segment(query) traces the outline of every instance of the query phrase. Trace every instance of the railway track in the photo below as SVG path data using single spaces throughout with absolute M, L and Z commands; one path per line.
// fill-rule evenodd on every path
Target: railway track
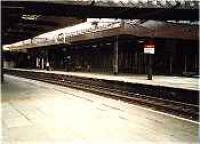
M 126 84 L 121 84 L 117 82 L 113 82 L 88 78 L 83 78 L 72 76 L 65 75 L 51 74 L 39 72 L 31 72 L 7 70 L 6 73 L 27 78 L 46 82 L 50 83 L 83 90 L 109 97 L 115 98 L 116 99 L 120 99 L 127 102 L 145 106 L 155 110 L 164 112 L 179 116 L 185 118 L 197 121 L 199 120 L 199 105 L 195 103 L 197 102 L 190 103 L 186 103 L 184 99 L 182 101 L 179 97 L 179 99 L 173 99 L 173 97 L 170 99 L 167 93 L 165 94 L 168 96 L 163 95 L 159 96 L 155 95 L 148 95 L 148 93 L 153 92 L 154 92 L 154 90 L 150 88 L 148 88 L 144 89 L 144 93 L 137 90 L 137 87 L 131 87 L 130 85 Z M 149 91 L 151 92 L 146 92 Z

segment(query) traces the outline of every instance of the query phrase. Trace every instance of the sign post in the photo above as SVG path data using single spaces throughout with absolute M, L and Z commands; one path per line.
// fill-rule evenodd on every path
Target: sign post
M 155 52 L 155 45 L 153 41 L 148 41 L 148 42 L 144 44 L 144 54 L 147 54 L 148 56 L 148 74 L 147 78 L 148 80 L 152 80 L 152 56 Z

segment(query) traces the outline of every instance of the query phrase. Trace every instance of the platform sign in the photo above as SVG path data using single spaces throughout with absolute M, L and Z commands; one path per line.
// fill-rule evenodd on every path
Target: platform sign
M 148 73 L 147 78 L 148 80 L 152 80 L 152 55 L 155 54 L 155 42 L 151 39 L 149 40 L 147 40 L 144 44 L 144 53 L 147 54 L 148 54 L 148 66 L 147 64 Z
M 144 53 L 147 54 L 155 54 L 155 45 L 153 44 L 145 44 L 144 47 Z

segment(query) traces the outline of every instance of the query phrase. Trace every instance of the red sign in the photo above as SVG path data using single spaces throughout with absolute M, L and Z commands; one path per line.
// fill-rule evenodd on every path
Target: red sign
M 144 53 L 147 54 L 154 54 L 155 52 L 155 46 L 154 42 L 149 40 L 150 41 L 147 41 L 144 45 Z

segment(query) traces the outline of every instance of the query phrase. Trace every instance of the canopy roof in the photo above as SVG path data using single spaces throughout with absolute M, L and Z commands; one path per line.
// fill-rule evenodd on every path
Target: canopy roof
M 19 49 L 39 47 L 51 45 L 64 44 L 69 44 L 74 43 L 80 41 L 84 41 L 101 38 L 114 36 L 119 35 L 129 35 L 134 37 L 143 38 L 160 38 L 173 39 L 194 40 L 198 40 L 198 24 L 185 24 L 170 22 L 156 21 L 150 20 L 146 21 L 138 20 L 120 20 L 106 21 L 105 19 L 100 21 L 92 20 L 73 26 L 64 28 L 59 30 L 43 34 L 28 40 L 4 46 L 4 49 L 11 49 L 9 50 Z

